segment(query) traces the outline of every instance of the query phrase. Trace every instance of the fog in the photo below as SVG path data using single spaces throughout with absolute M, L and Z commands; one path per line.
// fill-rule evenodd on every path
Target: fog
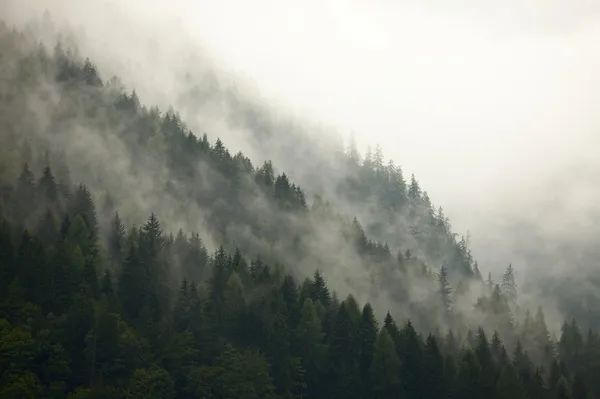
M 599 80 L 596 73 L 599 62 L 597 12 L 600 7 L 590 1 L 502 2 L 502 6 L 484 5 L 473 1 L 431 2 L 425 7 L 418 2 L 308 1 L 297 7 L 285 2 L 262 2 L 245 5 L 227 0 L 217 7 L 197 3 L 185 21 L 190 30 L 223 60 L 254 79 L 261 90 L 293 107 L 347 131 L 353 131 L 361 145 L 381 143 L 386 154 L 418 177 L 437 205 L 443 205 L 457 231 L 471 230 L 474 254 L 488 267 L 501 266 L 518 256 L 520 242 L 513 240 L 509 231 L 517 221 L 535 223 L 542 234 L 581 230 L 599 195 L 594 183 L 596 135 Z
M 305 1 L 300 4 L 262 0 L 249 2 L 226 0 L 219 2 L 197 1 L 40 1 L 6 0 L 0 9 L 11 20 L 19 23 L 50 8 L 54 20 L 62 19 L 86 29 L 77 39 L 83 53 L 93 59 L 104 73 L 116 73 L 128 87 L 136 88 L 143 102 L 163 106 L 180 103 L 184 87 L 176 75 L 194 62 L 199 70 L 256 94 L 282 114 L 331 126 L 332 138 L 336 131 L 346 139 L 352 132 L 364 152 L 368 145 L 381 144 L 386 155 L 402 166 L 407 176 L 414 172 L 437 206 L 442 205 L 456 232 L 470 232 L 472 249 L 484 273 L 491 270 L 496 276 L 511 260 L 521 278 L 527 270 L 564 270 L 575 265 L 580 258 L 575 247 L 593 245 L 600 192 L 596 183 L 600 167 L 594 153 L 599 141 L 595 111 L 600 99 L 600 77 L 596 75 L 600 61 L 600 5 L 588 0 L 510 0 L 498 5 L 480 1 L 431 1 L 426 5 L 416 1 Z M 219 134 L 233 151 L 241 150 L 260 162 L 267 151 L 248 139 L 245 130 L 226 128 L 214 117 L 201 127 L 213 137 Z M 572 251 L 560 259 L 552 257 L 566 243 Z M 281 170 L 297 169 L 299 165 L 279 164 Z

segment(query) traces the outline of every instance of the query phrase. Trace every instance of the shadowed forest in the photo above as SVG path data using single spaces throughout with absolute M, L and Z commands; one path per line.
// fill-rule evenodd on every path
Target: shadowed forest
M 255 164 L 244 153 L 230 151 L 217 132 L 192 132 L 175 109 L 164 110 L 141 101 L 134 88 L 126 89 L 117 77 L 107 77 L 67 39 L 51 47 L 36 40 L 47 19 L 22 30 L 0 23 L 0 398 L 425 398 L 600 398 L 600 340 L 597 308 L 573 308 L 557 333 L 547 324 L 543 307 L 528 308 L 521 303 L 511 263 L 501 277 L 484 276 L 469 249 L 469 237 L 455 234 L 442 208 L 436 208 L 414 175 L 408 176 L 377 147 L 362 156 L 352 144 L 322 160 L 304 151 L 302 186 L 292 178 L 298 172 L 281 170 L 268 159 Z M 258 140 L 270 140 L 276 129 L 262 109 L 242 104 L 244 124 L 252 119 Z M 305 177 L 335 167 L 336 172 L 323 193 Z

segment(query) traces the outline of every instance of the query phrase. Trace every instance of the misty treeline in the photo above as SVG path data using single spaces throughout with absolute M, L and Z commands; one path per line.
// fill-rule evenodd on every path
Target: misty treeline
M 219 138 L 211 143 L 206 134 L 198 135 L 189 130 L 174 110 L 163 112 L 142 105 L 135 91 L 126 91 L 115 77 L 103 82 L 93 63 L 76 56 L 76 50 L 61 43 L 48 49 L 23 32 L 12 32 L 6 27 L 3 36 L 3 89 L 2 180 L 13 182 L 20 175 L 24 164 L 38 174 L 48 165 L 61 185 L 85 184 L 98 206 L 109 217 L 118 210 L 126 226 L 140 225 L 151 212 L 159 216 L 168 232 L 198 232 L 209 248 L 214 249 L 221 245 L 230 252 L 238 248 L 250 257 L 260 256 L 269 264 L 278 264 L 298 278 L 309 276 L 317 269 L 329 276 L 337 291 L 354 294 L 362 301 L 370 301 L 381 317 L 394 303 L 394 316 L 410 318 L 423 330 L 434 330 L 439 321 L 447 322 L 446 313 L 438 293 L 438 273 L 442 265 L 448 273 L 449 282 L 457 288 L 452 295 L 454 302 L 469 301 L 469 319 L 474 299 L 470 299 L 471 285 L 480 280 L 478 268 L 471 256 L 466 237 L 457 241 L 442 210 L 434 211 L 429 198 L 413 177 L 406 182 L 400 168 L 384 161 L 380 147 L 362 161 L 353 146 L 339 160 L 346 177 L 334 185 L 338 194 L 364 207 L 379 209 L 379 219 L 368 218 L 366 225 L 318 193 L 311 197 L 283 171 L 277 172 L 270 160 L 257 167 L 241 153 L 233 155 Z M 26 210 L 27 220 L 20 220 L 29 228 L 40 216 Z M 107 222 L 98 227 L 100 238 L 108 235 Z M 395 240 L 392 244 L 380 238 L 388 235 Z M 455 306 L 457 318 L 463 311 Z
M 594 378 L 600 366 L 600 337 L 571 321 L 564 324 L 559 339 L 551 338 L 542 309 L 521 309 L 511 265 L 499 283 L 483 278 L 464 238 L 457 240 L 441 208 L 436 210 L 413 176 L 406 182 L 400 168 L 384 161 L 380 147 L 362 159 L 352 145 L 343 156 L 332 154 L 345 176 L 334 185 L 339 198 L 377 210 L 380 216 L 363 225 L 334 202 L 315 195 L 311 202 L 302 188 L 268 161 L 257 168 L 243 153 L 232 154 L 221 140 L 193 134 L 176 112 L 143 107 L 135 91 L 126 91 L 116 77 L 104 82 L 92 61 L 77 56 L 76 48 L 59 43 L 51 49 L 35 41 L 32 31 L 0 26 L 0 277 L 0 397 L 181 398 L 355 397 L 360 398 L 564 397 L 585 398 L 600 394 L 599 382 Z
M 143 225 L 127 229 L 116 211 L 111 218 L 105 209 L 97 211 L 89 190 L 83 185 L 74 186 L 58 183 L 49 165 L 37 179 L 26 164 L 16 183 L 4 188 L 10 192 L 0 224 L 0 398 L 290 398 L 294 397 L 363 398 L 589 398 L 600 393 L 597 377 L 600 354 L 600 335 L 591 329 L 585 335 L 575 322 L 565 323 L 558 342 L 551 340 L 541 309 L 534 315 L 528 315 L 521 326 L 512 325 L 508 303 L 515 289 L 509 269 L 503 280 L 503 290 L 496 284 L 476 305 L 491 317 L 487 326 L 502 322 L 509 333 L 504 340 L 496 330 L 489 338 L 483 328 L 461 332 L 437 330 L 429 334 L 420 334 L 409 320 L 398 325 L 389 312 L 380 325 L 370 304 L 361 307 L 351 294 L 341 301 L 319 271 L 300 282 L 279 266 L 266 264 L 259 256 L 249 262 L 239 250 L 228 252 L 221 247 L 210 254 L 197 234 L 165 234 L 157 217 L 152 213 Z M 440 276 L 440 294 L 450 307 L 450 290 L 443 270 Z M 106 238 L 99 237 L 103 222 L 107 224 Z

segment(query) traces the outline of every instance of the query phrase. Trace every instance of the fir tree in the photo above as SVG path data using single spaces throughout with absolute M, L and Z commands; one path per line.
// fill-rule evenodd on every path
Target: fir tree
M 439 286 L 439 293 L 442 305 L 446 312 L 449 313 L 451 310 L 452 304 L 452 300 L 451 296 L 452 290 L 449 285 L 447 272 L 446 268 L 442 265 L 439 274 L 438 278 Z
M 509 301 L 513 301 L 514 302 L 517 298 L 517 288 L 514 276 L 512 264 L 509 265 L 504 274 L 502 278 L 502 282 L 501 287 L 503 293 Z

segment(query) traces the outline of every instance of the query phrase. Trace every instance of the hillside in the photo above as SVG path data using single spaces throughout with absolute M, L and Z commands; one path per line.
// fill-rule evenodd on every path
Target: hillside
M 500 284 L 484 281 L 464 239 L 457 240 L 441 208 L 436 210 L 414 176 L 406 181 L 400 168 L 385 161 L 381 148 L 363 158 L 351 145 L 345 155 L 333 154 L 326 164 L 338 171 L 331 190 L 309 197 L 307 191 L 269 160 L 256 167 L 243 153 L 232 154 L 215 132 L 199 135 L 189 129 L 177 112 L 142 104 L 136 92 L 125 90 L 117 78 L 105 79 L 93 63 L 62 43 L 51 49 L 37 42 L 33 31 L 16 31 L 5 25 L 0 27 L 0 98 L 1 270 L 0 325 L 4 342 L 0 348 L 1 397 L 282 397 L 398 397 L 489 397 L 540 397 L 572 390 L 575 397 L 600 390 L 593 378 L 599 339 L 593 330 L 584 338 L 576 322 L 564 324 L 560 340 L 551 340 L 541 308 L 534 315 L 519 307 L 511 265 Z M 312 158 L 307 157 L 299 168 L 311 169 Z
M 354 151 L 340 161 L 338 168 L 345 168 L 347 176 L 337 183 L 339 195 L 363 210 L 367 226 L 353 214 L 343 214 L 343 208 L 318 195 L 312 200 L 282 171 L 277 173 L 269 160 L 257 168 L 241 153 L 233 155 L 217 137 L 212 145 L 205 134 L 197 137 L 176 114 L 142 106 L 135 92 L 124 92 L 115 78 L 103 84 L 92 63 L 72 57 L 71 50 L 58 47 L 45 54 L 25 37 L 23 43 L 11 43 L 20 54 L 11 79 L 6 81 L 10 100 L 5 108 L 7 125 L 4 149 L 14 157 L 6 167 L 7 181 L 14 181 L 26 161 L 32 170 L 41 172 L 48 160 L 59 181 L 66 183 L 85 183 L 106 217 L 118 209 L 126 224 L 141 224 L 152 211 L 163 220 L 167 229 L 175 234 L 181 228 L 187 232 L 198 231 L 212 249 L 222 245 L 232 251 L 238 246 L 244 253 L 283 265 L 300 277 L 306 277 L 317 269 L 327 273 L 343 293 L 358 292 L 384 313 L 390 300 L 401 299 L 404 316 L 411 312 L 404 299 L 411 296 L 403 274 L 420 275 L 437 271 L 442 264 L 452 274 L 471 277 L 474 264 L 464 240 L 457 243 L 441 210 L 436 212 L 414 178 L 407 185 L 400 169 L 384 163 L 380 150 L 360 164 Z M 375 208 L 379 209 L 378 218 L 369 217 Z M 23 70 L 31 70 L 24 80 Z M 44 103 L 43 111 L 36 106 Z

